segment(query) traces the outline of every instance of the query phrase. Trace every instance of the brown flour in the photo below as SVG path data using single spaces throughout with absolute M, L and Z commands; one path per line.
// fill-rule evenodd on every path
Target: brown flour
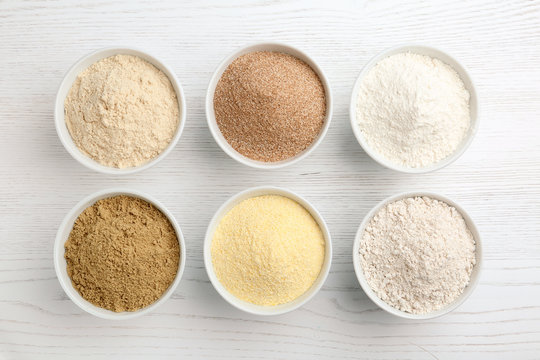
M 117 312 L 138 310 L 147 306 L 158 300 L 174 281 L 178 270 L 180 249 L 175 230 L 165 215 L 151 204 L 142 199 L 121 195 L 100 200 L 83 211 L 75 222 L 65 246 L 65 258 L 67 262 L 67 270 L 73 285 L 83 298 L 97 306 Z
M 249 53 L 239 57 L 230 64 L 217 84 L 214 97 L 214 107 L 217 124 L 228 143 L 238 152 L 252 159 L 267 162 L 274 162 L 287 159 L 296 155 L 309 147 L 317 137 L 323 126 L 326 114 L 326 102 L 324 88 L 318 76 L 308 64 L 293 56 L 283 53 L 266 51 Z

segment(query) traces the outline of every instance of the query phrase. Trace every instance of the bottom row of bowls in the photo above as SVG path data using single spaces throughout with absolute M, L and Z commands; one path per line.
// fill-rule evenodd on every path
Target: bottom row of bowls
M 168 299 L 179 284 L 185 267 L 186 257 L 186 246 L 182 232 L 173 215 L 158 201 L 150 195 L 134 190 L 110 189 L 97 192 L 80 201 L 67 215 L 61 225 L 57 234 L 54 247 L 54 263 L 57 276 L 62 287 L 71 300 L 82 309 L 95 316 L 107 319 L 125 319 L 137 317 L 152 311 Z M 478 281 L 481 266 L 482 250 L 479 233 L 473 221 L 463 208 L 453 201 L 441 195 L 427 192 L 412 192 L 399 194 L 383 200 L 366 215 L 357 232 L 353 247 L 353 263 L 356 275 L 363 290 L 374 303 L 389 313 L 403 318 L 414 319 L 429 319 L 448 313 L 460 305 L 472 292 Z M 327 226 L 321 215 L 311 203 L 293 192 L 282 188 L 265 186 L 248 189 L 233 196 L 220 207 L 210 222 L 206 234 L 204 244 L 204 261 L 208 276 L 217 292 L 229 303 L 239 309 L 249 313 L 260 315 L 276 315 L 291 311 L 305 304 L 319 291 L 327 277 L 331 266 L 332 252 L 331 236 Z M 371 288 L 362 269 L 359 253 L 362 235 L 369 222 L 380 209 L 393 202 L 412 197 L 427 197 L 441 201 L 455 208 L 462 216 L 474 239 L 476 262 L 470 276 L 470 281 L 459 296 L 452 302 L 441 309 L 424 314 L 415 314 L 399 310 L 382 300 Z M 178 270 L 172 283 L 159 299 L 144 308 L 134 311 L 115 312 L 95 305 L 83 298 L 73 285 L 67 270 L 67 263 L 64 256 L 65 246 L 76 220 L 84 210 L 100 200 L 112 197 L 118 195 L 125 195 L 141 199 L 153 205 L 166 216 L 174 229 L 180 246 L 180 254 Z M 231 293 L 218 279 L 212 261 L 212 239 L 218 225 L 225 215 L 244 200 L 264 195 L 276 195 L 291 199 L 307 210 L 319 227 L 325 240 L 324 259 L 318 275 L 310 287 L 301 295 L 288 302 L 272 306 L 259 305 L 241 299 Z

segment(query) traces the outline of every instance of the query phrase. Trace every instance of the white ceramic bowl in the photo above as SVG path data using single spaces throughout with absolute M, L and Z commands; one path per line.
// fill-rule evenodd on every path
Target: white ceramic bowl
M 260 43 L 255 43 L 238 49 L 221 62 L 214 73 L 209 83 L 206 98 L 206 115 L 209 129 L 217 143 L 227 155 L 239 162 L 248 166 L 261 169 L 273 169 L 280 168 L 295 163 L 308 156 L 322 141 L 328 130 L 332 118 L 333 106 L 332 95 L 329 81 L 322 70 L 313 59 L 303 52 L 291 46 L 282 43 L 272 42 L 264 42 Z M 258 51 L 268 51 L 285 53 L 294 56 L 308 64 L 315 72 L 320 79 L 324 87 L 326 100 L 326 117 L 322 128 L 318 136 L 309 147 L 300 153 L 290 158 L 276 162 L 266 162 L 254 160 L 243 155 L 234 149 L 227 141 L 222 134 L 216 121 L 213 102 L 214 100 L 215 89 L 222 75 L 229 65 L 237 58 L 248 53 Z
M 152 55 L 137 49 L 124 47 L 108 47 L 91 53 L 85 56 L 75 63 L 67 72 L 58 90 L 55 102 L 55 109 L 54 113 L 56 129 L 61 142 L 70 155 L 83 165 L 92 170 L 111 175 L 123 175 L 135 173 L 151 167 L 167 156 L 177 143 L 181 135 L 185 125 L 186 119 L 186 106 L 184 93 L 182 88 L 172 69 Z M 65 122 L 64 105 L 65 99 L 79 73 L 99 60 L 118 54 L 133 55 L 147 61 L 163 72 L 169 79 L 176 93 L 179 107 L 179 123 L 174 136 L 168 146 L 157 156 L 146 163 L 136 167 L 131 167 L 122 169 L 105 166 L 92 159 L 80 151 L 73 141 Z
M 186 258 L 186 248 L 184 238 L 180 228 L 172 214 L 160 203 L 154 198 L 149 195 L 135 190 L 115 189 L 107 189 L 92 194 L 80 201 L 65 217 L 57 233 L 54 246 L 54 263 L 56 274 L 61 285 L 65 292 L 71 300 L 83 310 L 91 314 L 101 318 L 114 320 L 129 319 L 141 316 L 152 311 L 165 302 L 174 292 L 180 281 L 184 270 Z M 105 309 L 96 306 L 84 299 L 73 286 L 70 278 L 67 272 L 67 263 L 64 257 L 65 250 L 64 245 L 67 240 L 72 229 L 75 221 L 82 212 L 88 207 L 94 204 L 96 201 L 116 195 L 126 195 L 140 198 L 156 206 L 168 219 L 171 223 L 176 233 L 180 247 L 180 260 L 177 274 L 172 284 L 157 301 L 142 309 L 131 312 L 115 312 Z
M 477 93 L 472 79 L 469 73 L 464 66 L 459 63 L 456 59 L 444 52 L 435 48 L 421 45 L 401 45 L 386 50 L 380 53 L 373 58 L 364 66 L 357 79 L 353 88 L 350 103 L 350 120 L 353 132 L 357 140 L 367 154 L 378 163 L 390 169 L 405 173 L 426 173 L 440 169 L 450 164 L 459 158 L 469 146 L 473 139 L 478 129 L 479 107 Z M 387 57 L 404 52 L 409 52 L 429 56 L 438 59 L 451 66 L 459 75 L 470 95 L 470 111 L 471 121 L 470 128 L 466 136 L 462 142 L 454 152 L 446 158 L 438 162 L 427 167 L 419 168 L 413 168 L 401 166 L 390 161 L 370 147 L 366 141 L 356 121 L 356 110 L 359 90 L 364 77 L 378 62 Z
M 355 273 L 362 288 L 371 300 L 381 308 L 389 313 L 402 318 L 420 320 L 435 318 L 451 312 L 465 301 L 473 291 L 478 282 L 480 274 L 482 258 L 482 247 L 479 232 L 473 221 L 463 208 L 450 199 L 439 194 L 427 192 L 409 192 L 392 196 L 382 201 L 373 208 L 364 218 L 357 232 L 353 247 L 353 262 Z M 365 228 L 374 215 L 382 208 L 388 204 L 405 198 L 426 196 L 438 200 L 442 201 L 455 208 L 463 217 L 476 242 L 476 264 L 473 269 L 469 283 L 460 296 L 453 302 L 440 310 L 426 314 L 413 314 L 399 310 L 391 306 L 378 297 L 369 285 L 365 277 L 361 264 L 359 252 L 361 239 Z
M 288 190 L 282 188 L 267 186 L 262 186 L 248 189 L 235 195 L 228 200 L 219 208 L 210 222 L 206 234 L 204 244 L 204 260 L 207 273 L 210 280 L 217 292 L 228 302 L 235 307 L 248 313 L 259 315 L 276 315 L 285 313 L 301 307 L 306 303 L 319 291 L 327 277 L 331 266 L 332 252 L 331 237 L 327 226 L 322 217 L 312 204 L 298 195 Z M 263 306 L 244 301 L 231 294 L 221 283 L 215 274 L 212 262 L 211 251 L 212 238 L 216 228 L 224 215 L 225 215 L 235 206 L 244 200 L 254 197 L 263 195 L 279 195 L 290 198 L 304 207 L 312 216 L 317 222 L 324 236 L 326 245 L 324 262 L 318 277 L 309 290 L 299 297 L 287 303 L 274 306 Z

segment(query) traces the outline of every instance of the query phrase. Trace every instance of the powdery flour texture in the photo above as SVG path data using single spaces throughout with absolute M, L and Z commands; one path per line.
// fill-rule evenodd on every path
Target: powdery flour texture
M 174 136 L 179 123 L 179 106 L 175 91 L 169 79 L 164 73 L 148 62 L 138 57 L 129 55 L 116 55 L 96 62 L 79 74 L 71 88 L 65 101 L 65 121 L 74 142 L 83 153 L 105 166 L 120 168 L 140 166 L 157 156 L 167 147 Z
M 465 138 L 470 126 L 469 93 L 456 71 L 451 67 L 438 59 L 423 55 L 408 53 L 401 53 L 384 58 L 372 68 L 363 79 L 359 90 L 356 113 L 357 123 L 369 147 L 393 163 L 404 167 L 415 168 L 427 167 L 444 159 L 453 153 Z
M 424 314 L 439 310 L 458 298 L 469 283 L 472 271 L 476 263 L 475 250 L 475 241 L 462 216 L 456 209 L 443 202 L 427 197 L 418 197 L 399 200 L 389 204 L 377 212 L 367 225 L 362 236 L 359 253 L 363 271 L 369 285 L 378 297 L 393 307 L 403 311 L 415 314 Z

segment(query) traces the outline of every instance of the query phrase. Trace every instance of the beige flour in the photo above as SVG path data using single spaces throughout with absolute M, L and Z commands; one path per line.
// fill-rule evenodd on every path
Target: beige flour
M 138 57 L 129 55 L 116 55 L 98 61 L 80 73 L 71 88 L 65 101 L 65 121 L 74 142 L 81 151 L 102 165 L 119 168 L 135 167 L 144 164 L 160 154 L 168 146 L 176 131 L 179 121 L 179 107 L 174 88 L 166 75 L 150 63 Z
M 406 198 L 389 204 L 376 213 L 367 226 L 361 239 L 360 258 L 363 270 L 368 283 L 377 296 L 393 307 L 406 312 L 417 314 L 423 314 L 439 310 L 457 299 L 469 282 L 472 271 L 476 262 L 475 253 L 475 241 L 462 216 L 456 209 L 443 202 L 427 197 Z

